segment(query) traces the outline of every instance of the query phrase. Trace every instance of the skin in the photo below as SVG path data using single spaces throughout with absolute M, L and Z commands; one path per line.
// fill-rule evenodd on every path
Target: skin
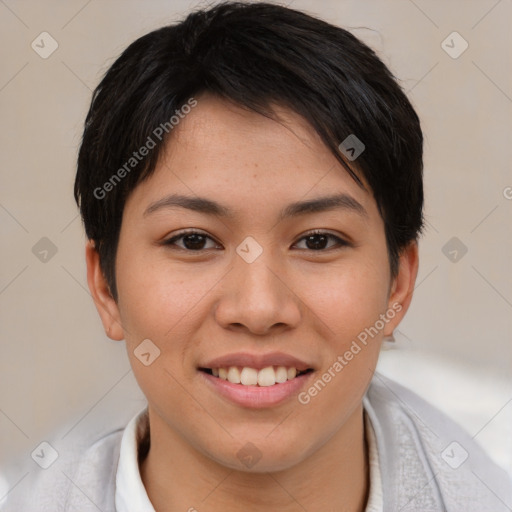
M 401 252 L 398 276 L 391 278 L 383 222 L 372 194 L 358 186 L 302 118 L 284 108 L 276 107 L 281 123 L 205 94 L 174 130 L 154 174 L 133 191 L 125 205 L 116 261 L 118 303 L 111 298 L 92 241 L 86 247 L 88 283 L 106 332 L 113 340 L 125 340 L 133 372 L 149 403 L 151 450 L 139 469 L 150 499 L 158 512 L 191 509 L 227 512 L 237 510 L 323 511 L 327 510 L 364 511 L 369 485 L 362 402 L 377 362 L 382 337 L 392 333 L 408 309 L 418 269 L 418 251 L 415 241 Z M 401 311 L 307 404 L 300 404 L 295 395 L 275 407 L 253 410 L 233 404 L 207 386 L 197 368 L 200 362 L 234 352 L 266 353 L 277 350 L 300 358 L 316 369 L 308 387 L 341 356 L 364 329 L 371 326 L 395 304 L 401 304 Z M 364 207 L 365 216 L 347 208 L 305 214 L 278 221 L 279 211 L 290 203 L 335 193 L 347 193 Z M 233 210 L 234 218 L 221 218 L 178 207 L 162 208 L 144 216 L 149 205 L 172 193 L 209 198 Z M 149 337 L 162 353 L 150 366 L 145 366 L 133 355 L 137 345 Z M 247 263 L 235 250 L 247 236 L 252 236 L 264 251 L 253 263 Z M 254 443 L 262 457 L 250 470 L 242 464 L 236 454 L 248 442 Z M 181 237 L 173 246 L 160 243 L 191 227 L 206 235 L 202 246 Z M 344 245 L 329 237 L 317 251 L 304 237 L 317 228 L 348 242 Z M 205 247 L 195 252 L 188 247 Z

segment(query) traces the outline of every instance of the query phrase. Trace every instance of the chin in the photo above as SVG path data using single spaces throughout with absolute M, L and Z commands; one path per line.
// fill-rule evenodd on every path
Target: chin
M 279 443 L 271 443 L 267 440 L 261 440 L 247 441 L 244 443 L 236 442 L 229 448 L 221 453 L 210 452 L 209 457 L 219 464 L 227 468 L 242 472 L 255 474 L 262 473 L 277 472 L 287 470 L 295 466 L 308 456 L 304 452 L 304 443 L 300 443 L 296 441 L 291 442 L 291 437 L 287 444 Z M 299 445 L 301 449 L 300 453 L 296 450 Z

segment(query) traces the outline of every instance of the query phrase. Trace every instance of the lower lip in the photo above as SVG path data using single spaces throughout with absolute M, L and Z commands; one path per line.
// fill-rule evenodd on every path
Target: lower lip
M 208 385 L 212 386 L 214 390 L 239 406 L 251 408 L 263 408 L 275 406 L 283 402 L 293 396 L 296 396 L 305 385 L 314 372 L 308 372 L 285 382 L 276 384 L 271 386 L 248 386 L 240 384 L 235 384 L 202 371 L 198 371 L 206 381 Z

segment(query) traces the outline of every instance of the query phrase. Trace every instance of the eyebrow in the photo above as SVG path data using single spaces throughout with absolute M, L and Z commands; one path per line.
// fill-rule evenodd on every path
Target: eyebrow
M 313 199 L 291 203 L 281 210 L 278 221 L 305 214 L 309 214 L 335 210 L 347 210 L 355 213 L 363 217 L 368 217 L 367 212 L 361 203 L 348 194 L 342 193 L 339 194 L 324 196 Z M 143 216 L 149 215 L 159 210 L 167 208 L 179 207 L 205 214 L 218 217 L 229 218 L 235 217 L 235 212 L 231 209 L 209 199 L 201 197 L 194 197 L 177 194 L 171 194 L 150 204 L 143 214 Z

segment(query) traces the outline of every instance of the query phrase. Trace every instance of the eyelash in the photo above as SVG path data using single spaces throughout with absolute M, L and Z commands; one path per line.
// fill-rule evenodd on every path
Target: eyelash
M 339 249 L 345 247 L 352 246 L 349 242 L 329 232 L 318 230 L 314 230 L 307 233 L 298 240 L 301 241 L 311 236 L 318 235 L 323 235 L 335 240 L 337 243 L 337 247 L 330 247 L 323 249 L 314 250 L 310 249 L 299 249 L 311 252 L 327 252 L 328 250 Z M 215 240 L 203 232 L 195 230 L 186 230 L 162 242 L 162 245 L 169 246 L 175 246 L 175 242 L 189 235 L 197 234 L 209 239 L 217 243 Z M 176 247 L 181 250 L 192 253 L 199 253 L 212 249 L 205 249 L 193 250 L 177 246 Z

